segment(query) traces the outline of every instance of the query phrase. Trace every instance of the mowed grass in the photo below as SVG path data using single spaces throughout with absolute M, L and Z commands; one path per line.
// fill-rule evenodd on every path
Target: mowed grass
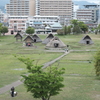
M 98 34 L 99 35 L 91 34 L 82 34 L 80 35 L 71 35 L 63 36 L 59 36 L 57 35 L 65 44 L 70 46 L 69 49 L 74 50 L 86 50 L 91 49 L 89 50 L 99 49 L 100 47 L 100 41 L 99 43 L 100 39 L 100 35 Z M 93 45 L 88 45 L 90 46 L 82 44 L 79 43 L 82 39 L 85 35 L 86 36 L 87 35 L 89 35 L 92 40 L 94 43 Z
M 26 73 L 27 73 L 27 71 L 26 67 L 23 63 L 18 60 L 19 57 L 29 58 L 34 59 L 34 64 L 42 65 L 56 58 L 61 55 L 63 54 L 61 53 L 50 53 L 44 52 L 44 51 L 43 47 L 46 46 L 41 43 L 33 44 L 38 46 L 36 47 L 38 48 L 32 47 L 23 47 L 23 42 L 16 42 L 15 38 L 13 37 L 15 36 L 3 36 L 1 37 L 0 38 L 0 65 L 0 87 L 2 87 L 13 82 L 18 80 L 20 78 L 21 74 Z
M 99 100 L 100 98 L 100 80 L 97 79 L 95 75 L 95 73 L 93 59 L 92 59 L 95 53 L 94 52 L 90 53 L 92 52 L 71 52 L 71 53 L 67 55 L 60 60 L 58 61 L 54 64 L 51 66 L 58 66 L 58 68 L 63 68 L 61 67 L 65 68 L 65 74 L 63 75 L 64 79 L 64 82 L 63 82 L 65 86 L 66 87 L 62 88 L 63 92 L 62 90 L 59 95 L 51 97 L 51 100 Z M 24 86 L 25 85 L 21 85 L 17 87 L 16 88 L 17 93 L 18 91 L 18 96 L 13 99 L 16 100 L 40 100 L 42 99 L 37 99 L 33 98 L 31 93 L 28 92 L 27 94 L 26 89 Z M 12 100 L 13 98 L 9 96 L 9 91 L 5 93 L 1 95 L 0 94 L 0 98 L 2 98 L 2 100 Z M 90 60 L 91 62 L 91 63 L 89 62 Z
M 71 52 L 67 55 L 52 65 L 52 66 L 56 66 L 59 68 L 65 67 L 63 68 L 67 69 L 65 70 L 65 74 L 63 75 L 64 79 L 64 82 L 63 82 L 65 86 L 62 90 L 59 95 L 51 97 L 51 100 L 100 100 L 100 79 L 99 81 L 95 75 L 94 62 L 95 49 L 96 50 L 98 50 L 99 46 L 100 36 L 98 35 L 90 34 L 92 39 L 96 42 L 92 45 L 88 46 L 84 45 L 81 45 L 77 42 L 84 36 L 82 35 L 73 35 L 63 36 L 59 36 L 64 43 L 70 43 L 70 49 L 77 50 L 92 50 L 90 51 L 77 51 Z M 15 52 L 10 49 L 3 52 L 0 52 L 0 56 L 3 58 L 0 62 L 1 63 L 2 63 L 2 69 L 0 73 L 0 79 L 4 78 L 1 73 L 5 70 L 5 72 L 9 72 L 8 77 L 9 82 L 6 82 L 7 79 L 4 80 L 1 84 L 1 86 L 3 86 L 2 84 L 6 84 L 16 80 L 18 80 L 21 74 L 27 73 L 26 67 L 22 62 L 18 61 L 19 60 L 12 55 L 15 54 L 19 57 L 22 56 L 32 58 L 36 61 L 34 63 L 35 65 L 38 61 L 38 64 L 43 64 L 61 55 L 63 53 L 48 53 L 44 51 L 44 45 L 39 44 L 35 44 L 38 48 L 24 48 L 23 49 L 22 44 L 17 43 L 13 42 L 15 43 L 10 47 L 15 50 Z M 11 97 L 9 93 L 9 91 L 5 93 L 0 95 L 0 100 L 40 100 L 42 99 L 37 99 L 33 98 L 31 93 L 27 93 L 26 89 L 23 84 L 15 88 L 18 93 L 18 96 L 14 98 Z M 12 39 L 11 41 L 10 39 L 10 43 L 12 43 L 12 41 L 16 41 L 10 36 L 8 37 Z M 24 69 L 22 70 L 14 70 L 15 68 L 20 69 Z M 11 75 L 13 79 L 9 78 L 9 75 Z M 43 38 L 45 38 L 45 34 L 44 36 L 39 35 Z M 10 65 L 9 69 L 6 68 L 8 68 L 7 65 Z M 4 65 L 4 60 L 6 60 L 5 64 Z M 12 47 L 17 47 L 16 49 Z M 15 77 L 13 76 L 12 75 L 12 74 L 16 76 Z M 4 39 L 6 39 L 5 36 Z M 39 47 L 41 49 L 38 49 Z M 0 49 L 1 51 L 1 46 Z M 2 47 L 5 48 L 7 47 Z M 9 51 L 11 50 L 12 52 Z M 4 44 L 6 44 L 5 42 Z M 1 65 L 0 63 L 0 67 Z M 14 69 L 12 70 L 10 69 Z M 6 75 L 5 76 L 6 78 Z

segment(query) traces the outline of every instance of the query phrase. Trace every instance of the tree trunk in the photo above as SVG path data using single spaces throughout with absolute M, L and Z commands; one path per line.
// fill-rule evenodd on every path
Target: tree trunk
M 42 99 L 42 100 L 46 100 L 43 96 Z

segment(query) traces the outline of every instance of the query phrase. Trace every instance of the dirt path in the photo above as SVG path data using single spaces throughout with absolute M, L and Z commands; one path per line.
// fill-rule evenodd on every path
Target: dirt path
M 8 91 L 10 91 L 11 87 L 14 87 L 12 86 L 16 87 L 22 84 L 24 84 L 19 80 L 17 81 L 12 83 L 1 88 L 0 89 L 0 94 L 2 94 Z M 44 64 L 43 68 L 45 68 L 51 65 L 56 62 L 56 61 L 60 59 L 69 53 L 71 52 L 65 52 L 64 54 L 53 60 Z

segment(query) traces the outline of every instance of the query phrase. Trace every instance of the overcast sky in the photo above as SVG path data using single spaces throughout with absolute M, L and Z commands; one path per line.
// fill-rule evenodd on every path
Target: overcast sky
M 75 1 L 85 1 L 93 3 L 98 3 L 99 5 L 100 1 L 100 0 L 72 0 Z

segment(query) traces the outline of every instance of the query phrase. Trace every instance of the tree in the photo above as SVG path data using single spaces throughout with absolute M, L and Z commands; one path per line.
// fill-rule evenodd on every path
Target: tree
M 2 23 L 0 23 L 0 36 L 2 32 Z
M 67 26 L 65 26 L 63 27 L 64 35 L 67 35 Z
M 98 29 L 98 33 L 100 33 L 100 23 L 97 28 Z
M 8 28 L 5 26 L 3 26 L 2 29 L 2 34 L 4 35 L 6 35 L 4 34 L 8 32 Z
M 35 31 L 35 29 L 31 27 L 29 27 L 26 29 L 26 33 L 31 34 L 33 34 Z
M 86 33 L 86 31 L 88 31 L 88 26 L 86 24 L 84 24 L 85 23 L 77 20 L 71 20 L 71 23 L 73 26 L 74 33 L 77 33 L 77 32 L 80 33 L 81 32 L 81 29 L 84 33 Z M 80 27 L 78 28 L 78 27 Z M 77 28 L 77 29 L 76 29 Z M 79 30 L 78 30 L 79 29 Z
M 94 67 L 95 65 L 95 70 L 96 76 L 100 76 L 100 51 L 98 51 L 95 56 L 94 59 L 95 57 L 95 64 Z
M 76 25 L 78 25 L 78 20 L 73 19 L 72 21 L 71 19 L 71 24 Z
M 84 22 L 78 22 L 78 24 L 82 31 L 85 33 L 88 31 L 88 27 L 85 23 L 84 25 Z
M 76 34 L 80 34 L 81 33 L 81 29 L 80 29 L 79 25 L 75 25 L 73 28 L 73 33 Z
M 58 35 L 64 35 L 64 30 L 62 29 L 58 29 L 57 32 Z
M 2 25 L 4 24 L 0 23 L 0 27 L 2 27 Z
M 60 93 L 58 92 L 62 90 L 60 89 L 65 86 L 62 84 L 63 78 L 61 75 L 64 74 L 64 69 L 62 68 L 63 69 L 59 69 L 56 67 L 49 67 L 46 71 L 41 67 L 43 66 L 33 65 L 33 60 L 32 60 L 28 58 L 19 58 L 19 60 L 23 62 L 27 67 L 29 74 L 27 75 L 22 75 L 22 76 L 25 80 L 24 79 L 24 83 L 27 89 L 27 91 L 30 91 L 33 95 L 34 98 L 41 98 L 43 100 L 50 100 L 50 97 L 56 95 Z
M 2 27 L 0 27 L 0 36 L 2 32 Z
M 71 32 L 71 26 L 68 26 L 67 29 L 68 34 L 72 33 Z

